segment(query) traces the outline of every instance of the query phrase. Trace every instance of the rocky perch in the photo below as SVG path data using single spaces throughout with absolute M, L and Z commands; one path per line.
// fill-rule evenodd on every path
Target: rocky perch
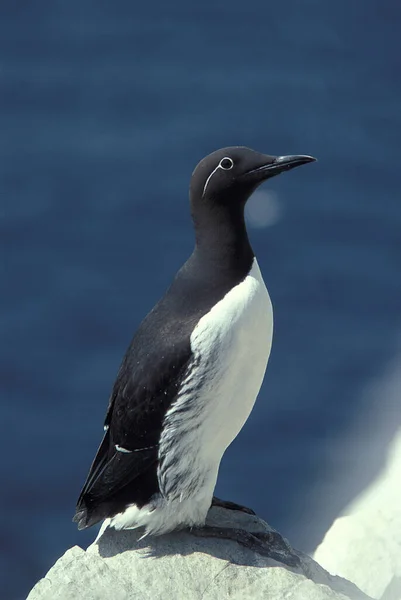
M 294 549 L 274 530 L 258 517 L 240 512 L 214 507 L 209 511 L 208 524 L 213 526 L 245 529 L 249 532 L 265 532 L 271 541 L 272 554 L 275 558 L 261 556 L 232 541 L 196 537 L 185 531 L 140 540 L 141 533 L 135 530 L 117 531 L 108 528 L 86 551 L 76 546 L 67 551 L 36 585 L 28 596 L 28 600 L 182 600 L 259 600 L 369 600 L 370 596 L 366 595 L 352 583 L 340 577 L 331 575 L 307 555 Z M 288 566 L 294 559 L 298 566 Z
M 291 547 L 288 542 L 257 516 L 213 506 L 209 513 L 208 525 L 221 528 L 228 527 L 246 530 L 250 533 L 260 532 L 269 542 L 269 556 L 263 557 L 233 541 L 211 538 L 198 537 L 183 531 L 159 537 L 140 540 L 141 533 L 134 530 L 117 532 L 109 528 L 85 551 L 77 546 L 67 551 L 31 591 L 28 600 L 285 600 L 355 600 L 360 599 L 401 600 L 401 431 L 392 442 L 385 468 L 378 478 L 334 523 L 315 553 L 315 558 L 329 570 L 342 576 L 333 576 L 309 556 Z M 343 577 L 353 580 L 359 587 Z

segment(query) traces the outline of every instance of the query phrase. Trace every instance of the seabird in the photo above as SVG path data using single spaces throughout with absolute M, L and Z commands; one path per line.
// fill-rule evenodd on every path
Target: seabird
M 196 241 L 193 253 L 178 272 L 166 293 L 141 323 L 124 357 L 112 391 L 104 424 L 104 435 L 78 500 L 74 519 L 81 530 L 103 521 L 117 530 L 143 528 L 144 535 L 158 535 L 186 527 L 197 535 L 227 537 L 268 556 L 268 540 L 238 529 L 205 527 L 205 518 L 212 503 L 232 509 L 249 510 L 236 504 L 219 500 L 213 496 L 222 456 L 243 426 L 251 412 L 263 380 L 272 344 L 273 322 L 272 304 L 247 234 L 244 216 L 244 207 L 249 197 L 262 182 L 283 172 L 316 160 L 307 155 L 269 156 L 244 147 L 228 147 L 216 151 L 201 160 L 193 172 L 190 184 L 190 201 Z M 294 564 L 294 558 L 288 558 L 289 564 Z

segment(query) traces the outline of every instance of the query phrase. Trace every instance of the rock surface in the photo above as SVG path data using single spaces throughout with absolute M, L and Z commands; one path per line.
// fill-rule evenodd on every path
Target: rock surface
M 316 551 L 314 557 L 322 565 L 331 572 L 350 579 L 371 596 L 385 600 L 401 600 L 401 431 L 391 446 L 386 467 L 378 479 L 355 501 L 350 506 L 345 515 L 337 519 Z
M 86 551 L 78 547 L 68 550 L 36 585 L 28 596 L 28 600 L 167 600 L 223 600 L 227 598 L 234 600 L 340 600 L 368 600 L 369 596 L 360 591 L 355 585 L 340 577 L 333 577 L 308 556 L 298 551 L 292 550 L 300 558 L 300 567 L 292 568 L 243 548 L 233 541 L 195 537 L 188 532 L 176 532 L 168 535 L 140 540 L 140 532 L 132 530 L 118 532 L 107 528 Z M 274 531 L 258 517 L 214 507 L 209 514 L 208 525 L 242 528 L 248 531 Z

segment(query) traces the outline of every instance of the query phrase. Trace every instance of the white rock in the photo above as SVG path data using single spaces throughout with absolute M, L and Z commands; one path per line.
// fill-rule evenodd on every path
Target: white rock
M 66 552 L 30 593 L 28 600 L 209 600 L 215 599 L 246 600 L 345 600 L 350 599 L 367 600 L 367 596 L 346 580 L 331 576 L 308 556 L 294 550 L 301 560 L 301 566 L 296 568 L 287 567 L 271 559 L 259 556 L 231 541 L 196 537 L 187 532 L 177 532 L 163 536 L 139 540 L 140 533 L 134 530 L 122 531 L 106 529 L 99 539 L 85 551 L 75 547 Z M 214 508 L 209 513 L 208 524 L 217 526 L 244 528 L 250 531 L 274 531 L 263 521 L 256 517 L 235 511 Z
M 29 600 L 39 599 L 60 600 L 76 600 L 80 599 L 91 600 L 99 600 L 107 597 L 102 594 L 107 589 L 113 592 L 108 597 L 114 600 L 127 600 L 128 587 L 124 581 L 124 577 L 110 569 L 107 562 L 95 556 L 91 556 L 79 547 L 75 546 L 67 551 L 50 570 L 45 577 L 39 581 L 28 596 Z
M 326 569 L 332 573 L 340 575 L 352 581 L 368 594 L 375 598 L 390 600 L 401 600 L 401 431 L 391 446 L 386 468 L 378 479 L 355 501 L 347 509 L 347 514 L 337 519 L 314 554 L 314 558 Z

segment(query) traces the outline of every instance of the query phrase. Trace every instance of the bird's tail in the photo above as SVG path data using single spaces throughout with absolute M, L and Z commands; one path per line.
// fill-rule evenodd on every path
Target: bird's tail
M 95 508 L 90 492 L 104 469 L 108 459 L 109 437 L 109 431 L 106 431 L 103 438 L 91 467 L 88 475 L 77 502 L 75 515 L 72 522 L 76 522 L 79 530 L 90 527 L 104 518 L 103 511 L 99 510 L 100 506 Z

